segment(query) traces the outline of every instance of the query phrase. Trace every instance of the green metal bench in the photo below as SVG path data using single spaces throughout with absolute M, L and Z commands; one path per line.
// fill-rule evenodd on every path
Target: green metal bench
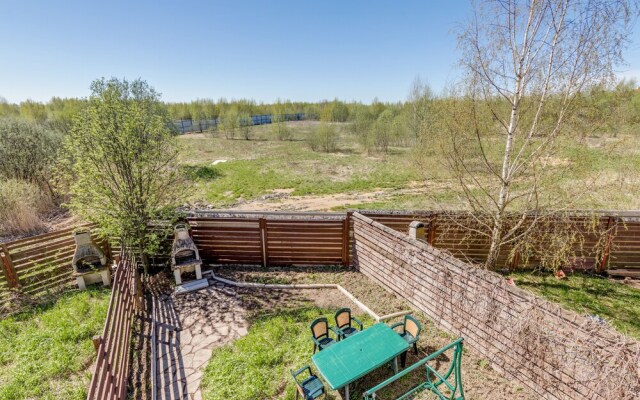
M 389 385 L 423 366 L 425 367 L 426 376 L 426 380 L 415 386 L 395 400 L 402 400 L 411 398 L 419 392 L 429 390 L 435 394 L 439 400 L 464 400 L 464 394 L 461 376 L 461 361 L 463 346 L 463 338 L 459 338 L 451 343 L 426 357 L 381 383 L 366 391 L 363 395 L 365 400 L 375 400 L 377 392 Z M 445 373 L 441 374 L 428 364 L 429 361 L 433 360 L 443 353 L 453 348 L 453 355 L 451 359 L 451 365 Z M 443 389 L 451 394 L 445 395 L 440 389 L 441 385 L 444 385 Z M 435 376 L 436 380 L 432 380 L 432 375 Z M 449 381 L 453 374 L 452 382 Z

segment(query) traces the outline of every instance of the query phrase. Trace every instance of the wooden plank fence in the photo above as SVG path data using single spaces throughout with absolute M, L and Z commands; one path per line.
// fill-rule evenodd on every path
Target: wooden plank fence
M 127 387 L 130 364 L 129 360 L 131 352 L 130 346 L 132 322 L 135 315 L 142 305 L 142 298 L 140 278 L 135 261 L 129 257 L 126 257 L 118 263 L 113 281 L 113 287 L 110 299 L 108 311 L 102 335 L 93 341 L 97 346 L 97 357 L 95 370 L 89 388 L 87 400 L 122 400 L 127 398 Z
M 264 213 L 257 214 L 250 213 L 239 216 L 195 217 L 188 218 L 194 240 L 204 261 L 219 264 L 295 265 L 349 265 L 349 227 L 346 214 Z
M 0 284 L 0 293 L 10 288 L 15 288 L 28 295 L 37 295 L 57 290 L 75 282 L 72 275 L 73 270 L 71 264 L 75 248 L 75 244 L 73 236 L 73 231 L 78 228 L 93 228 L 88 223 L 78 226 L 1 244 L 0 249 L 1 265 L 3 278 Z M 91 235 L 108 255 L 111 251 L 107 240 L 100 240 L 96 234 Z
M 218 211 L 212 212 L 192 213 L 188 219 L 194 240 L 206 262 L 220 264 L 285 265 L 351 265 L 353 229 L 349 213 L 315 213 Z M 0 244 L 0 306 L 6 301 L 12 288 L 32 296 L 64 289 L 73 283 L 71 262 L 75 246 L 72 233 L 75 227 Z M 608 268 L 640 268 L 640 211 L 610 211 L 595 213 L 596 234 L 584 234 L 583 251 L 576 251 L 578 261 L 574 260 L 577 267 L 601 270 Z M 430 211 L 393 212 L 394 211 L 360 211 L 361 214 L 405 234 L 411 221 L 418 220 L 426 224 L 426 240 L 436 247 L 450 251 L 454 256 L 481 264 L 485 260 L 489 246 L 487 239 L 464 228 L 470 224 L 462 213 L 449 212 L 445 215 Z M 503 248 L 498 261 L 498 268 L 527 268 L 539 265 L 549 245 L 542 240 L 537 246 L 537 250 L 511 257 L 513 249 L 509 245 Z M 594 223 L 592 216 L 576 212 L 572 223 L 578 230 L 582 224 Z M 168 258 L 165 254 L 151 258 L 154 265 L 166 265 Z M 112 252 L 107 241 L 100 242 L 94 234 L 94 238 L 108 252 Z

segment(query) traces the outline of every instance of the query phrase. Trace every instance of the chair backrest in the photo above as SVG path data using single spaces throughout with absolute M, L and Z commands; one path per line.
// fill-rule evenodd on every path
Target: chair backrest
M 404 323 L 404 327 L 405 331 L 406 332 L 410 333 L 414 338 L 418 338 L 419 335 L 421 330 L 421 326 L 419 322 L 413 317 L 409 315 L 405 315 Z
M 336 326 L 340 329 L 341 329 L 346 326 L 351 326 L 351 312 L 350 308 L 341 308 L 336 312 L 335 317 Z
M 298 379 L 298 375 L 305 371 L 308 371 L 310 376 L 311 376 L 311 371 L 309 366 L 306 366 L 302 368 L 295 372 L 294 371 L 290 371 L 291 374 L 296 385 L 296 387 L 297 391 L 301 394 L 303 399 L 306 399 L 306 395 L 303 388 Z
M 323 317 L 319 318 L 318 318 L 311 323 L 310 326 L 311 331 L 314 338 L 320 338 L 324 336 L 328 336 L 328 322 L 327 318 Z

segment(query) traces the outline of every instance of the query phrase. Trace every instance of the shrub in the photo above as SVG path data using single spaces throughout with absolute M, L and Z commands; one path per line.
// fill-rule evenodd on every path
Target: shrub
M 286 124 L 282 115 L 273 115 L 272 120 L 271 131 L 275 137 L 279 140 L 283 141 L 292 139 L 292 132 Z
M 34 184 L 23 181 L 12 179 L 0 181 L 0 234 L 9 236 L 40 233 L 44 231 L 45 227 L 42 216 L 48 213 L 54 206 L 52 201 L 49 195 L 44 193 Z
M 317 128 L 312 131 L 310 136 L 308 142 L 312 150 L 315 151 L 333 152 L 337 151 L 338 137 L 338 133 L 334 126 L 325 123 L 321 123 Z
M 242 113 L 238 118 L 238 124 L 242 137 L 246 140 L 250 140 L 251 130 L 252 132 L 253 126 L 253 121 L 250 115 L 245 113 Z
M 31 121 L 13 118 L 0 119 L 0 166 L 0 178 L 24 180 L 36 184 L 43 188 L 49 188 L 51 177 L 51 168 L 55 161 L 58 151 L 61 147 L 63 138 L 60 133 Z
M 225 137 L 228 139 L 234 139 L 236 131 L 239 127 L 239 118 L 238 114 L 236 110 L 232 108 L 228 110 L 221 116 L 220 121 L 220 129 L 224 131 Z

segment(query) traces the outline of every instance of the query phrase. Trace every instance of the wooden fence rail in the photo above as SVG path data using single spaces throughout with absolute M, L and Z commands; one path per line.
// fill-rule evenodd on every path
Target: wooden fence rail
M 95 371 L 90 384 L 87 400 L 122 400 L 127 398 L 127 387 L 129 368 L 131 331 L 133 318 L 137 311 L 141 306 L 141 298 L 139 277 L 135 261 L 128 257 L 118 263 L 113 281 L 113 286 L 107 316 L 102 335 L 97 341 L 98 345 Z

